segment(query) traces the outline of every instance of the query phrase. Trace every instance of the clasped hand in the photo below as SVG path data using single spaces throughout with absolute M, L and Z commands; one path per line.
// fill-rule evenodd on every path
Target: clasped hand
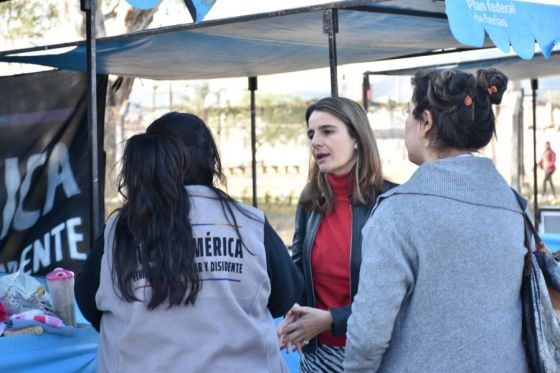
M 279 340 L 280 349 L 286 349 L 289 354 L 293 350 L 301 351 L 302 347 L 312 338 L 325 331 L 330 329 L 332 321 L 331 313 L 329 311 L 308 307 L 301 306 L 296 303 L 286 315 L 284 320 L 280 324 L 277 331 Z

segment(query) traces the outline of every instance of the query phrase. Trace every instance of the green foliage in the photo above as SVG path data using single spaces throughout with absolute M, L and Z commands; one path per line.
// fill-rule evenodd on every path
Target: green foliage
M 269 94 L 262 96 L 258 96 L 258 102 L 260 109 L 258 109 L 258 114 L 264 122 L 271 124 L 277 124 L 294 123 L 303 124 L 305 120 L 305 112 L 309 103 L 297 97 L 282 95 L 283 96 Z
M 256 93 L 256 127 L 257 147 L 266 143 L 273 145 L 279 143 L 285 144 L 293 141 L 301 143 L 306 141 L 305 132 L 305 112 L 309 102 L 295 96 L 268 94 L 260 94 Z M 191 112 L 202 118 L 212 130 L 215 136 L 228 135 L 232 131 L 241 132 L 246 139 L 247 146 L 250 142 L 251 117 L 250 112 L 250 92 L 244 92 L 239 102 L 233 105 L 229 102 L 215 103 L 209 106 L 204 106 L 205 98 L 209 93 L 208 84 L 203 82 L 202 84 L 193 84 L 188 87 L 191 94 L 183 97 L 181 102 L 176 104 L 174 108 L 176 110 Z
M 57 8 L 56 3 L 52 2 L 33 1 L 23 0 L 14 0 L 0 3 L 0 40 L 5 40 L 12 41 L 23 37 L 32 38 L 36 38 L 41 36 L 59 22 L 58 18 L 59 14 Z
M 257 147 L 266 143 L 273 145 L 276 143 L 288 143 L 292 141 L 300 142 L 305 141 L 305 111 L 310 103 L 294 96 L 267 94 L 269 95 L 258 95 L 256 101 L 257 124 L 256 128 L 257 132 Z M 247 113 L 247 122 L 250 123 L 250 118 L 248 110 Z M 250 126 L 246 126 L 247 130 L 250 131 Z

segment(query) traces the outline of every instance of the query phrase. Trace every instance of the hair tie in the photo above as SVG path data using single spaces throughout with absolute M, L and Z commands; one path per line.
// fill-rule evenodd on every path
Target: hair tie
M 493 85 L 489 87 L 488 90 L 488 94 L 491 95 L 497 92 L 497 89 L 495 85 Z
M 472 104 L 472 98 L 468 95 L 467 95 L 464 100 L 464 104 L 467 106 L 473 105 Z

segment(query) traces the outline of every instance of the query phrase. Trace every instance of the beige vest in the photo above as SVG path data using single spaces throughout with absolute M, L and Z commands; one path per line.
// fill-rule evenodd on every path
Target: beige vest
M 97 307 L 103 312 L 97 372 L 289 372 L 279 352 L 275 323 L 266 305 L 271 291 L 267 268 L 264 244 L 264 214 L 251 206 L 241 205 L 244 209 L 255 216 L 257 220 L 248 218 L 232 207 L 241 236 L 247 248 L 242 246 L 230 222 L 224 217 L 220 203 L 209 188 L 202 186 L 187 186 L 193 207 L 190 216 L 197 248 L 196 265 L 202 280 L 202 287 L 195 305 L 168 307 L 164 304 L 151 311 L 147 310 L 145 302 L 128 303 L 119 298 L 111 277 L 112 250 L 114 243 L 114 229 L 117 216 L 112 217 L 106 224 L 105 235 L 105 251 L 101 265 L 100 287 L 96 295 Z M 137 298 L 149 299 L 150 291 L 149 286 L 140 271 L 133 284 Z

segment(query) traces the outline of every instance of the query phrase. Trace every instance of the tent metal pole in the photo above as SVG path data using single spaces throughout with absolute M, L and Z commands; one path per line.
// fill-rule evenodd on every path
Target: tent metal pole
M 338 24 L 337 9 L 328 9 L 323 12 L 323 33 L 328 34 L 329 52 L 330 78 L 331 80 L 331 97 L 338 97 L 337 70 L 337 61 L 336 38 L 336 34 L 338 31 Z
M 534 194 L 533 196 L 534 200 L 534 224 L 536 229 L 538 229 L 539 220 L 538 216 L 538 195 L 537 172 L 537 157 L 536 148 L 537 144 L 536 140 L 537 120 L 536 116 L 538 80 L 536 79 L 531 79 L 532 99 L 532 103 L 533 125 L 533 172 Z
M 88 87 L 87 100 L 88 113 L 87 111 L 89 136 L 88 145 L 91 155 L 91 191 L 92 195 L 91 212 L 91 242 L 94 242 L 100 234 L 104 218 L 101 213 L 103 202 L 103 195 L 100 190 L 99 185 L 99 148 L 97 112 L 96 67 L 96 0 L 81 0 L 81 10 L 86 12 L 87 66 L 87 85 Z
M 363 73 L 362 92 L 362 101 L 364 110 L 367 112 L 368 108 L 368 92 L 370 88 L 369 74 L 367 72 Z
M 257 191 L 256 178 L 257 174 L 256 161 L 256 125 L 255 92 L 257 89 L 257 77 L 249 77 L 250 102 L 251 124 L 251 141 L 252 163 L 252 192 L 253 206 L 257 208 Z
M 524 174 L 523 169 L 523 144 L 524 140 L 523 117 L 523 91 L 521 88 L 521 92 L 517 97 L 514 105 L 512 125 L 512 137 L 515 145 L 512 150 L 512 170 L 511 185 L 515 190 L 522 191 L 522 183 L 521 181 Z M 519 86 L 514 82 L 514 90 L 519 91 Z

